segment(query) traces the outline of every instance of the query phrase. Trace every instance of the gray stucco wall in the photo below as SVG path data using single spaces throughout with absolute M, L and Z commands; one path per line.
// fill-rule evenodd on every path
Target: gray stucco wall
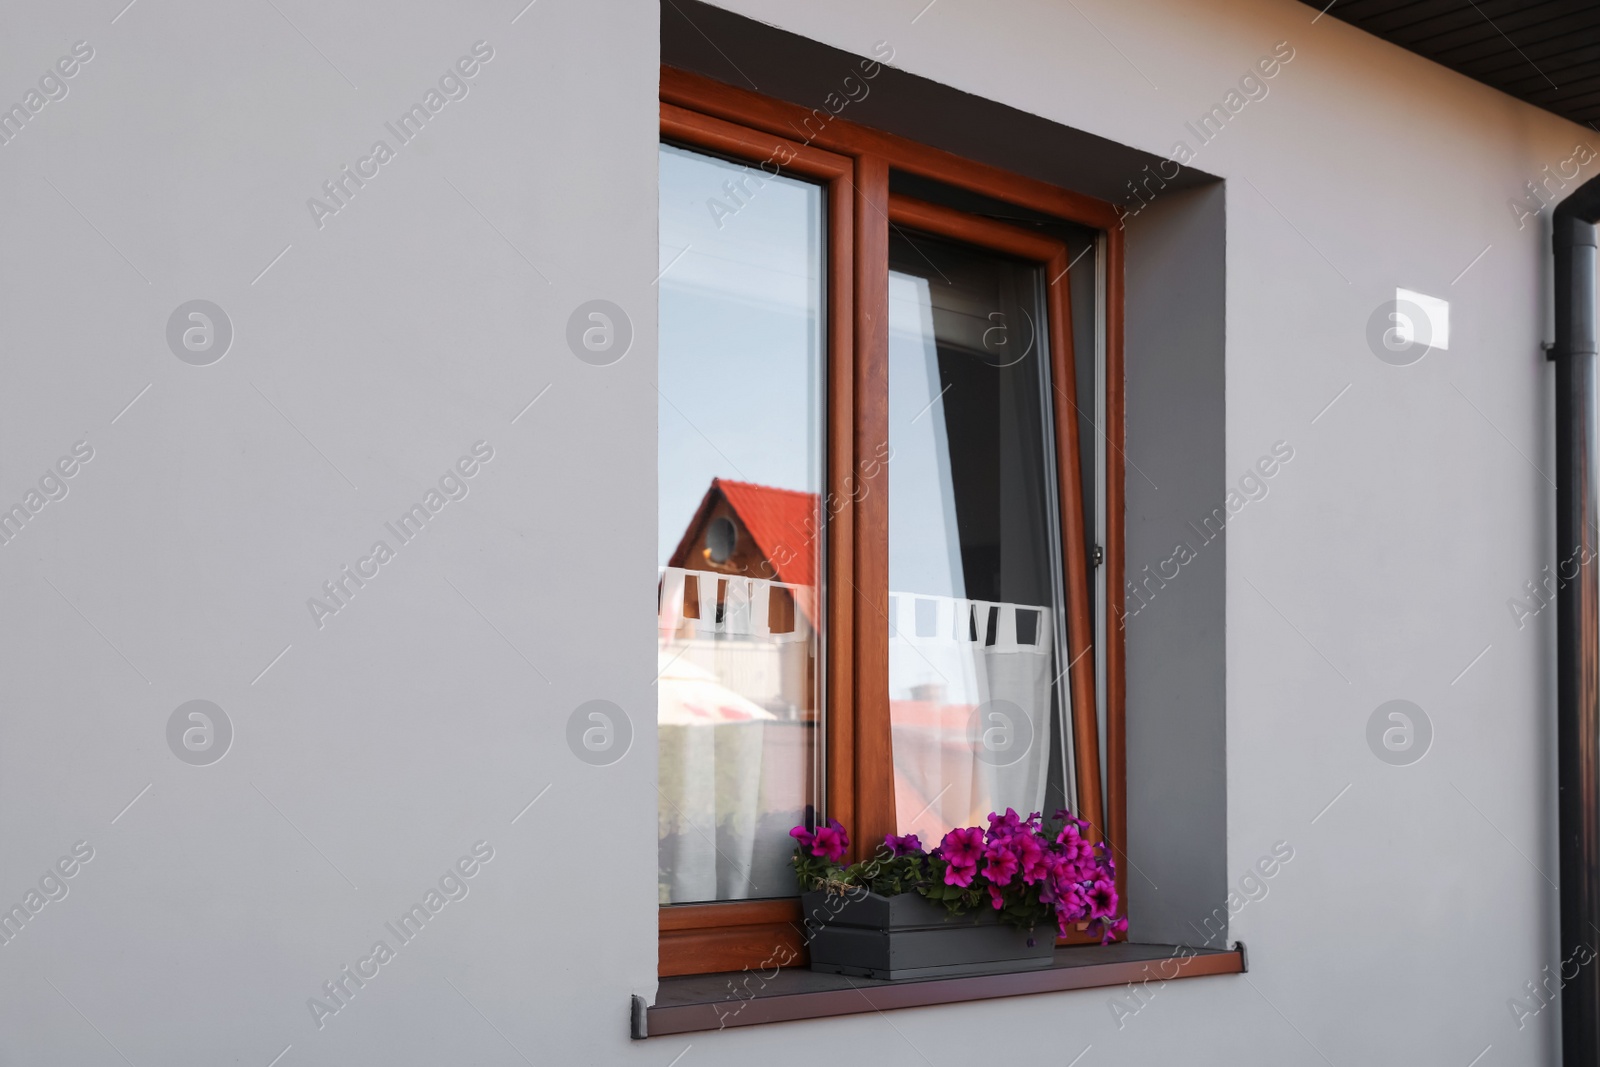
M 95 55 L 0 154 L 0 497 L 11 505 L 77 440 L 95 455 L 0 554 L 0 900 L 14 904 L 80 839 L 95 855 L 0 953 L 0 1062 L 48 1064 L 258 1064 L 304 1064 L 518 1062 L 582 1062 L 626 1057 L 627 997 L 654 988 L 654 733 L 640 728 L 624 761 L 608 768 L 580 764 L 565 744 L 568 713 L 590 698 L 618 702 L 642 728 L 653 721 L 655 186 L 658 34 L 653 4 L 592 4 L 468 5 L 158 4 L 143 0 L 111 22 L 121 4 L 13 5 L 0 38 L 1 99 L 19 98 L 78 39 Z M 628 357 L 607 368 L 579 362 L 564 340 L 569 313 L 597 297 L 625 307 L 635 332 Z M 220 704 L 235 727 L 231 752 L 210 767 L 185 766 L 167 747 L 168 716 L 192 698 Z M 236 330 L 230 352 L 209 367 L 181 363 L 165 340 L 169 314 L 196 297 L 219 304 Z M 480 840 L 495 853 L 409 945 L 386 930 Z M 386 531 L 481 440 L 495 453 L 408 545 Z M 481 40 L 494 55 L 406 145 L 387 129 Z M 397 952 L 320 1030 L 306 1002 L 382 938 Z M 319 630 L 306 603 L 383 538 L 396 554 Z M 319 229 L 306 202 L 382 138 L 395 154 Z
M 1223 572 L 1184 574 L 1166 606 L 1219 581 L 1226 629 L 1226 886 L 1283 840 L 1295 855 L 1230 925 L 1251 946 L 1251 975 L 1171 983 L 1119 1021 L 1104 990 L 629 1044 L 626 1000 L 655 988 L 653 653 L 656 4 L 411 4 L 220 6 L 143 0 L 125 11 L 73 2 L 14 11 L 0 40 L 0 100 L 18 99 L 80 39 L 95 55 L 0 153 L 0 501 L 9 507 L 80 440 L 95 454 L 0 552 L 0 902 L 18 902 L 78 840 L 95 854 L 0 952 L 0 1059 L 21 1063 L 148 1063 L 609 1062 L 722 1064 L 810 1059 L 821 1049 L 951 1064 L 988 1055 L 1003 1034 L 1009 1059 L 1091 1063 L 1461 1062 L 1552 1063 L 1556 1008 L 1522 1021 L 1506 1007 L 1555 955 L 1548 612 L 1519 627 L 1505 604 L 1550 560 L 1542 228 L 1519 228 L 1506 202 L 1591 135 L 1284 0 L 1228 3 L 812 3 L 730 0 L 722 6 L 857 54 L 889 40 L 903 70 L 1159 156 L 1281 40 L 1296 56 L 1194 161 L 1226 184 L 1148 209 L 1226 218 L 1224 489 L 1281 439 L 1296 455 L 1230 524 Z M 496 450 L 469 486 L 319 629 L 305 606 L 479 440 Z M 321 229 L 305 205 L 481 39 L 495 57 Z M 479 840 L 495 857 L 320 1030 L 305 1006 Z M 1452 346 L 1406 368 L 1380 363 L 1366 346 L 1368 317 L 1400 285 L 1452 300 Z M 616 701 L 636 725 L 628 755 L 607 768 L 578 762 L 565 742 L 569 714 L 591 698 Z M 579 362 L 564 341 L 569 314 L 593 298 L 620 304 L 635 330 L 628 356 L 606 368 Z M 1432 751 L 1410 767 L 1380 763 L 1365 740 L 1373 709 L 1396 697 L 1417 702 L 1433 723 Z M 223 761 L 190 767 L 167 748 L 168 717 L 194 698 L 220 704 L 236 733 Z M 193 298 L 221 305 L 236 333 L 221 362 L 191 367 L 168 350 L 168 316 Z

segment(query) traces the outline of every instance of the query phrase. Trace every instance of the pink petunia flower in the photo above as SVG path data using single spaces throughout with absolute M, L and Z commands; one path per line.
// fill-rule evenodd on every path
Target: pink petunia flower
M 884 843 L 892 856 L 899 857 L 922 852 L 922 846 L 916 834 L 901 836 L 890 834 L 885 836 Z
M 992 812 L 988 815 L 989 829 L 989 837 L 990 841 L 1005 840 L 1019 831 L 1023 825 L 1022 821 L 1014 809 L 1008 807 L 1004 815 L 999 815 Z
M 977 873 L 976 864 L 957 864 L 952 862 L 947 865 L 944 877 L 945 884 L 966 888 L 970 885 Z
M 1098 936 L 1103 944 L 1108 944 L 1125 934 L 1128 926 L 1126 919 L 1119 919 L 1112 921 L 1101 919 L 1095 919 L 1089 925 L 1088 932 L 1093 936 Z
M 1109 919 L 1116 915 L 1118 896 L 1113 883 L 1102 879 L 1097 879 L 1087 894 L 1091 917 Z
M 1045 849 L 1033 834 L 1021 834 L 1011 840 L 1010 847 L 1019 861 L 1023 882 L 1029 885 L 1037 884 L 1048 877 L 1050 870 Z
M 942 855 L 953 866 L 975 866 L 983 858 L 984 838 L 982 829 L 973 828 L 954 829 L 945 834 L 941 842 Z
M 848 851 L 849 837 L 843 826 L 834 819 L 829 819 L 826 825 L 817 829 L 810 847 L 814 856 L 825 858 L 834 863 L 839 862 Z
M 984 876 L 996 885 L 1007 885 L 1019 871 L 1018 857 L 1011 851 L 1008 842 L 997 845 L 990 845 L 985 853 L 986 863 L 983 872 Z
M 1059 901 L 1056 906 L 1059 928 L 1064 935 L 1069 927 L 1088 918 L 1088 910 L 1087 901 L 1080 886 L 1074 884 L 1061 888 Z
M 1095 847 L 1083 834 L 1083 828 L 1069 823 L 1058 836 L 1057 841 L 1064 855 L 1071 861 L 1077 864 L 1090 865 L 1095 861 Z

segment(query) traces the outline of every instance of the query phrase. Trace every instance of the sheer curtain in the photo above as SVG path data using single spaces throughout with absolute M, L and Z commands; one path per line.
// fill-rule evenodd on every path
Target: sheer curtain
M 1042 808 L 1047 791 L 1051 746 L 1055 744 L 1052 701 L 1055 633 L 1051 611 L 1042 607 L 963 598 L 891 593 L 891 643 L 898 645 L 896 661 L 909 664 L 919 680 L 898 688 L 912 697 L 891 701 L 897 817 L 901 833 L 916 832 L 930 848 L 951 827 L 981 825 L 988 812 L 1014 806 L 1022 815 Z
M 809 588 L 719 573 L 662 567 L 658 652 L 660 903 L 744 899 L 792 894 L 788 830 L 805 816 L 796 799 L 807 795 L 812 724 L 783 699 L 807 669 L 815 638 L 801 613 L 795 613 L 792 632 L 771 633 L 772 600 L 776 593 L 808 604 L 815 593 Z M 698 611 L 698 618 L 686 615 L 685 594 Z

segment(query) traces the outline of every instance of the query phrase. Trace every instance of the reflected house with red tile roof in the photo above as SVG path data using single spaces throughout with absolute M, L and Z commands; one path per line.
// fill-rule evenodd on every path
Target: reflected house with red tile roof
M 738 597 L 744 587 L 717 580 L 721 577 L 755 579 L 771 586 L 755 586 L 755 594 L 765 602 L 754 606 L 757 616 L 765 608 L 765 627 L 756 627 L 780 643 L 810 647 L 803 639 L 817 630 L 818 495 L 810 493 L 715 477 L 666 565 L 683 570 L 682 617 L 674 621 L 682 634 L 707 631 L 706 625 L 691 625 L 705 610 L 714 622 L 728 626 L 729 596 Z M 811 656 L 785 656 L 777 691 L 764 701 L 745 685 L 735 687 L 782 717 L 810 716 L 815 704 Z M 662 627 L 668 624 L 671 606 L 664 590 L 662 607 Z M 724 634 L 736 633 L 745 628 L 734 624 Z

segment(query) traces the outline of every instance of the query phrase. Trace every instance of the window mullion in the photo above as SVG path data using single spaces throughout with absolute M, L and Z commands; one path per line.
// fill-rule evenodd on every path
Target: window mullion
M 896 830 L 888 678 L 888 483 L 890 464 L 869 462 L 885 456 L 888 445 L 888 307 L 889 165 L 880 156 L 858 156 L 855 171 L 855 359 L 853 379 L 855 390 L 854 458 L 850 474 L 855 515 L 855 574 L 851 585 L 855 604 L 855 743 L 856 813 L 853 836 L 860 856 L 870 855 L 876 843 Z

